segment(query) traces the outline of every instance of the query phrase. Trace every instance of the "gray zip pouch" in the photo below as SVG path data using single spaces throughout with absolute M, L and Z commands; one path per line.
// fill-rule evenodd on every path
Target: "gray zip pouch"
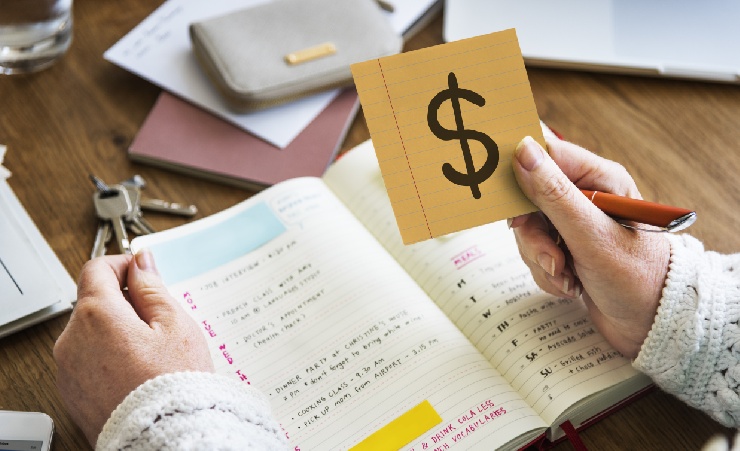
M 229 108 L 236 112 L 248 112 L 276 105 L 331 88 L 352 85 L 351 64 L 400 52 L 403 44 L 402 37 L 394 31 L 383 12 L 374 0 L 276 0 L 269 3 L 191 24 L 190 33 L 193 51 L 200 65 L 224 98 Z

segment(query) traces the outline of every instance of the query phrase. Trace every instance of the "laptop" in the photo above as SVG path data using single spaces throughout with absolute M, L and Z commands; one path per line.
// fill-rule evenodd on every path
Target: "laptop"
M 448 42 L 515 27 L 526 65 L 535 66 L 670 77 L 733 83 L 740 83 L 740 0 L 459 0 L 446 0 L 444 14 L 444 39 Z

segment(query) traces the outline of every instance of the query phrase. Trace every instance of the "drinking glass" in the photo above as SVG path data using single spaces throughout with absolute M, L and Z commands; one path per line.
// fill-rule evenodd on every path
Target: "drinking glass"
M 34 72 L 48 67 L 66 52 L 72 40 L 72 0 L 0 0 L 0 73 L 10 74 Z

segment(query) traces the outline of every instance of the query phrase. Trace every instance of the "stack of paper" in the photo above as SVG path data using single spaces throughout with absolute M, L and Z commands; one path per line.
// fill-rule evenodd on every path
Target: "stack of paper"
M 0 294 L 0 338 L 62 313 L 70 310 L 76 298 L 76 285 L 41 234 L 9 186 L 6 180 L 11 173 L 0 165 Z M 0 146 L 0 164 L 6 151 L 5 146 Z

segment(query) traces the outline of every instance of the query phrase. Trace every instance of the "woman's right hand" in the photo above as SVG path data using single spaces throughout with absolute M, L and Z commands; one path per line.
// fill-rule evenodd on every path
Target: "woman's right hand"
M 652 326 L 660 300 L 668 269 L 671 248 L 662 233 L 652 233 L 625 228 L 597 208 L 579 189 L 595 190 L 640 199 L 640 194 L 632 178 L 621 165 L 598 156 L 574 144 L 555 138 L 547 139 L 549 154 L 532 138 L 527 137 L 518 145 L 513 162 L 513 170 L 523 192 L 541 211 L 513 218 L 511 222 L 522 257 L 530 269 L 535 280 L 542 289 L 557 296 L 577 297 L 582 294 L 592 320 L 605 338 L 620 352 L 631 359 L 635 357 Z

